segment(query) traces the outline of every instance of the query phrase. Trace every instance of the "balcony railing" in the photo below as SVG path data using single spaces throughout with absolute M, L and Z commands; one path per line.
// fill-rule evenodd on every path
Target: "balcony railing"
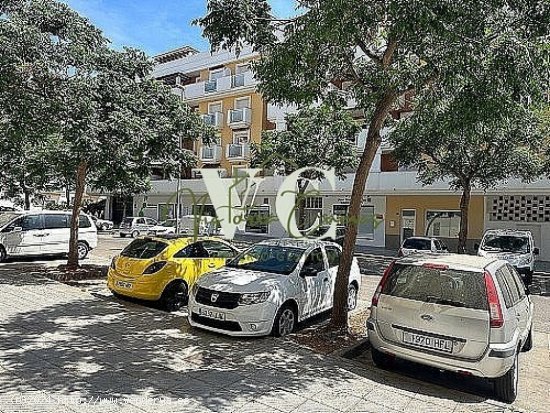
M 227 150 L 226 155 L 227 159 L 231 160 L 234 159 L 244 159 L 248 156 L 250 151 L 249 144 L 243 143 L 245 144 L 231 144 L 227 145 Z
M 231 85 L 232 88 L 242 87 L 245 86 L 245 73 L 242 73 L 232 76 L 232 80 Z
M 212 79 L 214 80 L 209 80 L 204 82 L 204 92 L 207 93 L 212 93 L 216 92 L 218 88 L 218 84 L 217 79 Z
M 253 86 L 257 83 L 251 71 L 248 71 L 243 73 L 235 75 L 229 75 L 206 81 L 199 82 L 184 86 L 184 92 L 183 94 L 185 99 L 197 99 L 211 94 L 227 92 L 234 88 L 246 87 Z M 180 89 L 175 89 L 176 94 L 181 94 Z
M 202 115 L 203 120 L 207 125 L 218 128 L 221 128 L 223 124 L 223 113 L 221 112 L 217 112 L 213 113 L 207 114 Z
M 221 145 L 202 145 L 200 152 L 200 160 L 204 163 L 219 163 L 221 159 Z
M 250 126 L 251 120 L 252 112 L 250 108 L 243 108 L 239 109 L 228 110 L 228 125 L 233 128 L 244 128 Z

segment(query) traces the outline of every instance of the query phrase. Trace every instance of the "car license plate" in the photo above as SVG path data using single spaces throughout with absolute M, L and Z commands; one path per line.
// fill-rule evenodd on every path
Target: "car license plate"
M 224 321 L 226 317 L 225 313 L 214 311 L 207 309 L 203 308 L 199 308 L 198 313 L 199 311 L 199 315 L 205 317 Z
M 126 289 L 131 289 L 133 288 L 133 284 L 129 282 L 119 281 L 117 281 L 116 284 L 119 287 Z
M 450 353 L 452 353 L 453 345 L 452 340 L 447 339 L 428 336 L 403 331 L 403 342 L 409 344 L 420 347 L 428 348 Z

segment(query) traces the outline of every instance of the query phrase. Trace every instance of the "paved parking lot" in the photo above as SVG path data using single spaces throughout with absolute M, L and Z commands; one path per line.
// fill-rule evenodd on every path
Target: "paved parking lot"
M 384 371 L 373 367 L 369 351 L 353 361 L 331 356 L 322 356 L 300 347 L 290 341 L 271 338 L 240 340 L 190 329 L 184 312 L 168 314 L 140 304 L 115 300 L 100 286 L 91 292 L 44 279 L 30 270 L 36 264 L 13 262 L 0 266 L 0 412 L 30 411 L 43 412 L 211 412 L 447 412 L 550 411 L 550 347 L 548 314 L 541 316 L 541 310 L 549 307 L 550 297 L 536 297 L 535 346 L 532 352 L 521 354 L 520 395 L 512 407 L 490 400 L 490 390 L 485 382 L 441 373 L 406 363 L 398 365 L 395 371 Z M 129 240 L 102 241 L 88 262 L 105 264 Z M 380 277 L 365 274 L 364 304 Z M 47 261 L 47 265 L 56 265 L 60 261 Z

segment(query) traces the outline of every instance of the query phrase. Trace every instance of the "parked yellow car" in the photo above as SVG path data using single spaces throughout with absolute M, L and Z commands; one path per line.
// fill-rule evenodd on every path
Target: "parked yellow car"
M 177 310 L 187 303 L 189 289 L 201 275 L 223 266 L 227 260 L 237 255 L 239 251 L 222 239 L 206 237 L 202 238 L 187 237 L 170 239 L 143 237 L 134 240 L 117 256 L 113 258 L 108 274 L 108 287 L 115 296 L 123 296 L 152 301 L 159 301 L 163 308 L 169 311 Z

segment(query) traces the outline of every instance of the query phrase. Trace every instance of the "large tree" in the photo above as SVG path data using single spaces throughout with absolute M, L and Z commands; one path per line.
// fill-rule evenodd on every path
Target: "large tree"
M 381 132 L 397 99 L 407 92 L 413 92 L 419 97 L 442 82 L 447 82 L 458 74 L 476 76 L 473 70 L 488 53 L 495 57 L 495 64 L 485 80 L 496 87 L 501 83 L 492 80 L 499 79 L 516 84 L 518 95 L 529 87 L 543 50 L 537 46 L 548 37 L 550 6 L 546 0 L 518 0 L 470 1 L 466 2 L 433 0 L 418 1 L 402 0 L 298 0 L 298 17 L 283 20 L 275 18 L 266 0 L 208 0 L 207 15 L 198 21 L 213 48 L 239 48 L 248 43 L 262 54 L 254 68 L 260 90 L 266 98 L 283 103 L 309 104 L 325 97 L 333 84 L 344 84 L 349 97 L 354 97 L 359 109 L 363 110 L 369 128 L 365 147 L 355 176 L 349 212 L 350 218 L 336 282 L 331 325 L 336 328 L 347 327 L 347 290 L 362 197 L 373 160 L 382 140 Z
M 404 121 L 388 136 L 395 149 L 394 154 L 399 162 L 408 166 L 418 166 L 418 180 L 427 185 L 439 180 L 448 180 L 451 188 L 462 191 L 459 207 L 461 214 L 458 248 L 458 253 L 465 253 L 468 234 L 469 210 L 472 188 L 488 189 L 509 178 L 520 178 L 526 181 L 540 175 L 543 156 L 543 141 L 535 115 L 529 106 L 514 98 L 513 94 L 502 93 L 492 97 L 482 84 L 459 85 L 457 81 L 450 90 L 441 88 L 415 108 L 416 115 Z
M 11 0 L 1 4 L 0 34 L 6 56 L 2 56 L 0 70 L 11 78 L 23 93 L 23 99 L 14 95 L 15 105 L 9 100 L 0 102 L 5 132 L 0 137 L 4 147 L 23 147 L 32 155 L 21 159 L 26 170 L 48 168 L 52 175 L 62 178 L 74 178 L 70 185 L 76 190 L 73 203 L 68 268 L 78 267 L 78 219 L 86 187 L 108 190 L 120 190 L 122 186 L 134 187 L 149 175 L 151 162 L 162 162 L 168 172 L 179 173 L 181 168 L 193 166 L 196 159 L 190 151 L 183 149 L 182 141 L 201 137 L 208 140 L 214 132 L 203 124 L 199 117 L 168 88 L 151 77 L 153 62 L 141 52 L 131 49 L 117 51 L 110 49 L 108 40 L 86 20 L 63 4 L 52 0 Z M 10 97 L 11 82 L 6 80 L 0 83 L 0 95 Z M 28 44 L 31 52 L 20 44 Z
M 334 168 L 336 176 L 341 179 L 345 179 L 345 172 L 356 166 L 358 159 L 355 138 L 361 127 L 348 111 L 338 110 L 328 105 L 318 107 L 302 109 L 295 114 L 286 114 L 286 129 L 263 132 L 261 143 L 252 145 L 252 165 L 277 170 L 277 172 L 289 175 L 299 169 L 314 166 L 325 169 Z M 323 174 L 313 170 L 309 170 L 301 174 L 300 178 L 297 183 L 298 215 L 298 226 L 299 230 L 305 230 L 305 198 L 307 194 L 308 183 L 312 180 L 319 180 L 323 178 Z

